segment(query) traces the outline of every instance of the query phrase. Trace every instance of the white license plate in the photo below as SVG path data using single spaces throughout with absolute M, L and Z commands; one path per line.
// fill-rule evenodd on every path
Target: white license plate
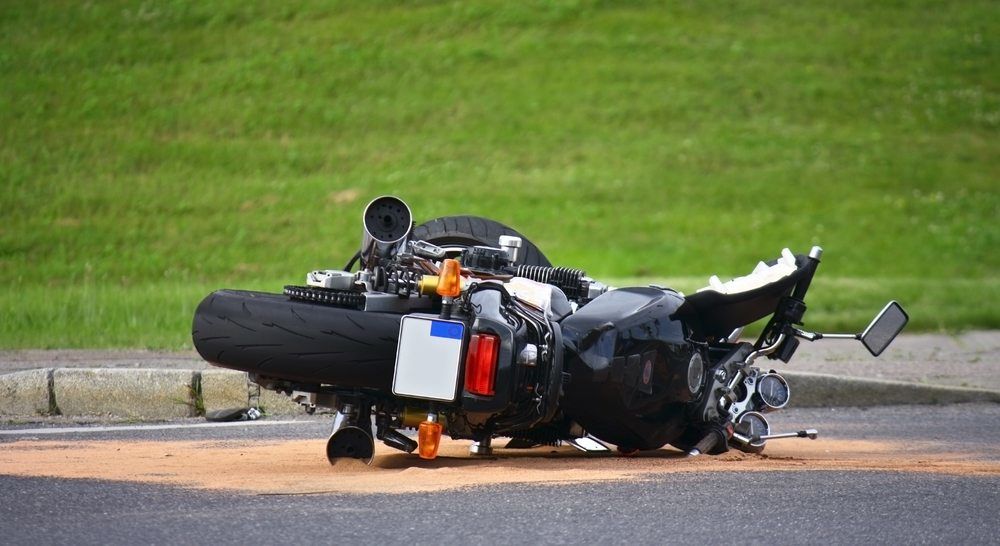
M 395 395 L 442 401 L 454 401 L 462 359 L 465 334 L 465 325 L 461 322 L 421 316 L 408 315 L 402 318 L 396 358 L 392 390 Z

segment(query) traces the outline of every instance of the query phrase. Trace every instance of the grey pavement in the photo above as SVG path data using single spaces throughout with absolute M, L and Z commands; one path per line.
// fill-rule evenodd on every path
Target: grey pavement
M 273 415 L 301 414 L 301 409 L 284 396 L 258 389 L 241 373 L 209 366 L 193 351 L 167 352 L 140 350 L 4 350 L 0 352 L 0 418 L 38 418 L 54 415 L 148 420 L 193 417 L 205 411 L 249 405 L 263 406 Z M 769 365 L 787 376 L 793 391 L 792 406 L 867 406 L 923 403 L 1000 402 L 1000 330 L 996 331 L 973 331 L 960 334 L 904 334 L 879 358 L 874 358 L 856 341 L 830 340 L 802 344 L 791 363 L 757 361 L 763 368 Z
M 670 474 L 638 482 L 593 483 L 565 486 L 541 485 L 496 486 L 445 492 L 392 495 L 279 495 L 253 496 L 91 480 L 62 480 L 0 476 L 0 487 L 17 501 L 0 505 L 5 537 L 12 544 L 242 544 L 281 541 L 287 543 L 426 544 L 670 544 L 703 543 L 798 544 L 996 544 L 995 508 L 1000 499 L 999 478 L 880 472 L 727 472 Z M 729 512 L 720 507 L 720 499 L 731 499 Z
M 351 495 L 341 494 L 245 494 L 126 482 L 0 475 L 0 487 L 11 502 L 0 503 L 5 541 L 12 544 L 129 544 L 142 543 L 241 544 L 281 540 L 288 543 L 331 542 L 395 544 L 487 544 L 708 543 L 797 544 L 997 544 L 996 507 L 1000 501 L 1000 479 L 995 475 L 962 475 L 910 472 L 817 470 L 804 467 L 799 471 L 757 472 L 725 471 L 653 474 L 646 479 L 564 485 L 532 484 L 492 485 L 429 493 Z M 943 407 L 790 410 L 780 414 L 786 425 L 819 426 L 824 437 L 920 444 L 932 439 L 944 453 L 969 451 L 971 455 L 988 447 L 990 460 L 996 456 L 1000 429 L 981 425 L 1000 416 L 997 405 L 964 405 Z M 320 437 L 330 425 L 317 421 L 314 425 L 266 426 L 112 432 L 69 433 L 64 439 L 171 441 L 270 440 Z M 407 469 L 398 474 L 405 481 Z
M 901 334 L 880 357 L 874 358 L 857 341 L 841 340 L 823 340 L 811 343 L 803 341 L 795 356 L 789 364 L 777 362 L 775 367 L 782 371 L 810 372 L 879 380 L 898 381 L 922 384 L 985 389 L 1000 391 L 1000 330 L 972 331 L 960 334 Z

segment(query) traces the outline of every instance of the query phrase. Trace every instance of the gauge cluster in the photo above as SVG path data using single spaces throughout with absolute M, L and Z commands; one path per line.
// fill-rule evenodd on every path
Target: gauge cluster
M 733 386 L 731 394 L 733 401 L 729 408 L 730 420 L 734 424 L 736 447 L 744 451 L 757 452 L 762 450 L 767 440 L 759 437 L 770 435 L 770 426 L 764 414 L 786 407 L 790 399 L 790 389 L 786 379 L 774 371 L 763 372 L 756 368 L 749 368 L 742 382 Z
M 762 411 L 772 411 L 784 408 L 788 403 L 790 396 L 790 391 L 787 381 L 777 373 L 772 372 L 761 375 L 756 382 L 756 391 L 755 395 Z

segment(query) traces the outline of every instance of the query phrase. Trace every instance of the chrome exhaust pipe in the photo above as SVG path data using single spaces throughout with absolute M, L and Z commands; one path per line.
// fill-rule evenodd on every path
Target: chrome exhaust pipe
M 405 202 L 395 196 L 382 196 L 373 200 L 366 206 L 362 215 L 363 229 L 361 252 L 362 266 L 366 268 L 375 263 L 369 264 L 370 260 L 390 256 L 394 248 L 408 237 L 413 226 L 411 210 Z

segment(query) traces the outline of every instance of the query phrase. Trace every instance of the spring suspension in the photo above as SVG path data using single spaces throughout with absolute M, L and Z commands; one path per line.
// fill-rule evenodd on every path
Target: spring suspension
M 515 274 L 538 282 L 546 283 L 560 288 L 569 299 L 576 299 L 584 297 L 589 293 L 583 282 L 585 274 L 584 270 L 562 267 L 551 267 L 528 265 L 519 265 Z
M 386 291 L 392 293 L 402 296 L 409 296 L 412 294 L 418 294 L 417 286 L 422 274 L 417 271 L 398 269 L 388 272 L 387 287 Z
M 418 294 L 417 285 L 422 275 L 422 273 L 412 269 L 392 266 L 386 267 L 378 267 L 374 268 L 371 280 L 371 287 L 374 291 L 381 292 L 392 293 L 401 296 L 409 296 L 414 293 Z

